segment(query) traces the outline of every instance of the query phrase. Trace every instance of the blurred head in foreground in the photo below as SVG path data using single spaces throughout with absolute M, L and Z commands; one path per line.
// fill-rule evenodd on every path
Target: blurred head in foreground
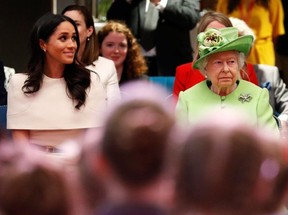
M 182 151 L 180 155 L 178 172 L 176 178 L 176 186 L 175 197 L 177 214 L 190 211 L 212 214 L 253 214 L 266 213 L 277 210 L 283 202 L 284 196 L 287 191 L 288 170 L 283 158 L 283 149 L 278 140 L 265 134 L 263 130 L 256 129 L 252 127 L 232 116 L 222 117 L 211 117 L 209 123 L 206 121 L 199 124 L 192 129 L 187 139 L 184 143 Z

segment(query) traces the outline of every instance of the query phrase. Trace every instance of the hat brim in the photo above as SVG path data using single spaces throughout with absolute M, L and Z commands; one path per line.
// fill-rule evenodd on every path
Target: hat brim
M 230 51 L 237 51 L 242 52 L 246 55 L 248 54 L 251 48 L 253 41 L 253 36 L 249 35 L 247 35 L 239 37 L 233 41 L 231 41 L 228 43 L 224 45 L 219 48 L 212 51 L 196 60 L 193 65 L 194 68 L 199 69 L 199 62 L 200 62 L 205 58 L 211 55 L 219 52 Z

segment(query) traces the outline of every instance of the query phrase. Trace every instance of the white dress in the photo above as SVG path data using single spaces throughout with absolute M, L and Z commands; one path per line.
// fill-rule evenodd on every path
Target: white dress
M 22 90 L 24 83 L 28 76 L 24 74 L 16 74 L 12 75 L 8 88 L 7 128 L 10 129 L 30 130 L 30 142 L 35 145 L 46 146 L 54 146 L 56 147 L 64 142 L 74 140 L 72 141 L 80 142 L 82 133 L 88 128 L 99 128 L 103 126 L 106 109 L 105 99 L 106 95 L 105 91 L 100 83 L 99 76 L 91 71 L 91 85 L 87 92 L 87 98 L 84 106 L 81 106 L 80 110 L 75 108 L 75 103 L 67 96 L 66 89 L 66 83 L 64 78 L 53 79 L 44 75 L 43 82 L 39 91 L 30 95 L 25 95 Z

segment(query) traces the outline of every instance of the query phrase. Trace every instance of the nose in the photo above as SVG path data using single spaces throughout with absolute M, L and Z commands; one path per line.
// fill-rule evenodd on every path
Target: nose
M 71 48 L 75 48 L 76 49 L 77 48 L 77 44 L 75 40 L 72 39 L 68 41 L 68 47 Z
M 118 53 L 120 49 L 119 46 L 115 46 L 114 48 L 114 52 L 117 52 Z
M 224 61 L 223 66 L 223 71 L 227 73 L 228 72 L 230 71 L 229 67 L 226 61 L 225 63 Z

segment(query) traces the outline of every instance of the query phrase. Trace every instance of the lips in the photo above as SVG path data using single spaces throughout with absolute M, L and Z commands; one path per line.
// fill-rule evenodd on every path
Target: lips
M 74 57 L 75 53 L 76 52 L 65 52 L 65 54 L 64 52 L 65 56 L 70 57 Z

